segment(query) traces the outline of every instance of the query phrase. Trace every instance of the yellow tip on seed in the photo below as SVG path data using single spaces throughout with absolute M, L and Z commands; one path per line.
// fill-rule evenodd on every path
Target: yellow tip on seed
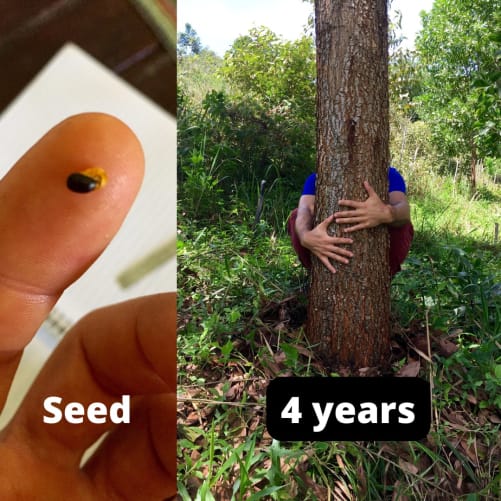
M 101 188 L 105 186 L 107 182 L 107 176 L 105 172 L 102 168 L 98 167 L 92 167 L 79 172 L 79 173 L 94 179 L 98 184 L 97 188 Z

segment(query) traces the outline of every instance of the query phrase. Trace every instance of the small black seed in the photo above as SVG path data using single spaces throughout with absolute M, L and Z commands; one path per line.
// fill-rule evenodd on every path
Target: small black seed
M 90 192 L 94 190 L 99 186 L 99 182 L 93 178 L 80 173 L 73 173 L 68 176 L 67 181 L 67 187 L 71 190 L 78 193 L 86 193 Z

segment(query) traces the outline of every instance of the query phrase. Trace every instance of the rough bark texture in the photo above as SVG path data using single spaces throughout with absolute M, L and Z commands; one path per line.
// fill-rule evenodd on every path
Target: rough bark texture
M 316 225 L 338 209 L 337 201 L 341 199 L 366 200 L 367 194 L 363 186 L 364 179 L 369 182 L 384 202 L 388 197 L 387 175 L 389 160 L 387 5 L 386 0 L 315 0 L 317 52 L 317 158 Z M 333 275 L 314 257 L 308 316 L 308 332 L 311 342 L 318 343 L 319 352 L 333 364 L 357 368 L 384 365 L 388 358 L 390 345 L 389 338 L 390 279 L 388 258 L 389 240 L 387 227 L 382 226 L 352 234 L 354 242 L 351 248 L 354 254 L 349 265 L 334 263 L 337 273 Z M 345 236 L 337 225 L 333 224 L 329 231 L 339 236 Z

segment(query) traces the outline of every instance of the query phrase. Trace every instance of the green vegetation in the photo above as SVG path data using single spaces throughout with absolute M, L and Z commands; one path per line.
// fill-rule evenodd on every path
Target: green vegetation
M 435 120 L 423 103 L 446 103 L 450 85 L 430 85 L 429 68 L 439 69 L 453 86 L 456 72 L 442 60 L 442 41 L 432 48 L 437 59 L 431 63 L 423 45 L 415 54 L 392 49 L 391 71 L 391 160 L 407 180 L 416 236 L 409 257 L 392 284 L 393 371 L 403 374 L 417 373 L 433 383 L 433 422 L 429 435 L 423 441 L 394 443 L 330 442 L 278 443 L 267 434 L 265 424 L 265 393 L 268 380 L 279 375 L 332 375 L 317 358 L 304 333 L 308 277 L 293 252 L 285 229 L 288 214 L 296 205 L 304 179 L 315 167 L 314 48 L 309 37 L 293 42 L 284 41 L 263 27 L 237 40 L 222 60 L 206 49 L 180 55 L 178 91 L 178 174 L 179 178 L 178 303 L 179 419 L 178 462 L 179 494 L 183 500 L 393 500 L 499 500 L 501 488 L 499 426 L 501 422 L 501 295 L 499 249 L 495 231 L 500 215 L 499 157 L 492 147 L 490 122 L 499 124 L 499 98 L 487 84 L 477 100 L 467 96 L 460 106 L 468 106 L 476 122 L 457 125 L 453 108 L 435 106 L 441 120 Z M 491 56 L 491 44 L 475 42 L 475 54 L 469 52 L 482 24 L 496 2 L 436 0 L 420 40 L 445 39 L 446 19 L 454 20 L 454 52 L 484 59 Z M 471 149 L 460 148 L 459 131 L 472 137 L 477 150 L 474 191 L 471 182 Z M 473 63 L 462 88 L 478 89 L 479 75 Z M 261 179 L 266 180 L 263 211 L 259 222 L 255 217 Z M 481 65 L 484 82 L 496 82 L 493 67 Z M 368 368 L 359 375 L 379 375 L 379 368 Z M 347 374 L 342 367 L 335 374 Z
M 435 140 L 440 142 L 443 155 L 449 157 L 462 157 L 469 166 L 487 158 L 496 156 L 499 152 L 499 133 L 501 126 L 499 106 L 499 85 L 501 74 L 499 65 L 501 34 L 501 11 L 496 0 L 437 0 L 431 13 L 423 17 L 424 27 L 417 41 L 417 47 L 423 70 L 423 91 L 418 100 L 425 120 L 429 123 Z

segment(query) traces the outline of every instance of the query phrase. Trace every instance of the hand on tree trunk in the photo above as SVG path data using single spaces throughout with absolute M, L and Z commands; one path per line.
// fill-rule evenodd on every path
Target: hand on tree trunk
M 368 198 L 363 202 L 351 200 L 340 200 L 338 203 L 339 206 L 348 207 L 352 209 L 335 213 L 334 216 L 337 224 L 356 224 L 343 230 L 345 232 L 352 232 L 377 226 L 381 224 L 388 224 L 392 222 L 391 207 L 383 202 L 368 182 L 364 180 L 364 186 L 368 194 Z
M 332 273 L 336 273 L 336 270 L 329 259 L 345 264 L 349 263 L 349 258 L 354 257 L 352 252 L 340 246 L 353 243 L 352 238 L 347 238 L 332 236 L 328 234 L 328 227 L 333 221 L 335 215 L 331 215 L 315 227 L 310 231 L 304 233 L 301 240 L 301 244 L 315 254 L 318 258 Z

